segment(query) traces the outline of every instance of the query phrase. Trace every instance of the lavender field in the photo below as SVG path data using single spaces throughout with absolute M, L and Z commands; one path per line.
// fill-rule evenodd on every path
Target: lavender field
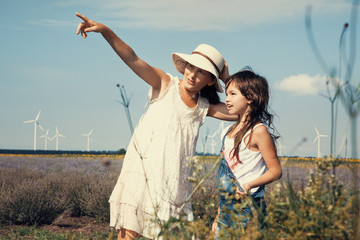
M 107 202 L 121 169 L 123 156 L 117 155 L 102 155 L 98 156 L 84 155 L 17 155 L 1 154 L 0 159 L 0 222 L 1 226 L 13 225 L 38 226 L 50 224 L 60 217 L 65 216 L 93 218 L 105 223 L 109 221 L 109 206 Z M 324 160 L 312 161 L 305 159 L 282 159 L 283 175 L 282 179 L 267 186 L 267 192 L 266 199 L 269 213 L 267 217 L 268 227 L 266 231 L 257 229 L 255 224 L 240 233 L 234 230 L 234 236 L 246 236 L 250 239 L 356 239 L 359 221 L 359 163 L 353 162 Z M 182 224 L 177 221 L 170 223 L 164 223 L 163 236 L 167 239 L 185 239 L 195 231 L 200 239 L 211 239 L 210 225 L 217 212 L 218 197 L 215 187 L 216 171 L 214 171 L 193 196 L 192 200 L 196 222 L 189 224 Z M 198 156 L 195 172 L 198 178 L 202 178 L 214 165 L 216 157 L 204 158 Z M 184 232 L 190 233 L 185 237 Z M 194 184 L 200 182 L 195 180 Z

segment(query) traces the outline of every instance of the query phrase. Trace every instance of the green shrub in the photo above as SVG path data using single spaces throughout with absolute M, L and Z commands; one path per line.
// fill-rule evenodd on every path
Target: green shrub
M 331 161 L 318 161 L 316 172 L 310 175 L 308 185 L 303 191 L 295 192 L 291 182 L 289 182 L 282 188 L 279 186 L 272 191 L 271 198 L 271 203 L 268 208 L 269 214 L 268 222 L 269 226 L 269 230 L 266 234 L 269 239 L 353 239 L 355 229 L 353 220 L 356 212 L 353 211 L 354 199 L 350 194 L 344 192 L 342 185 L 336 183 L 334 175 L 331 174 Z

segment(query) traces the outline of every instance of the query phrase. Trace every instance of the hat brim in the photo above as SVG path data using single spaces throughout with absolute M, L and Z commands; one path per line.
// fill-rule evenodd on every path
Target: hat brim
M 219 81 L 219 74 L 215 68 L 208 60 L 204 61 L 205 58 L 202 56 L 197 54 L 193 54 L 173 53 L 172 56 L 172 60 L 174 65 L 178 72 L 182 74 L 184 74 L 186 63 L 187 62 L 197 67 L 207 71 L 214 75 L 216 78 L 215 87 L 218 92 L 222 93 L 223 89 Z

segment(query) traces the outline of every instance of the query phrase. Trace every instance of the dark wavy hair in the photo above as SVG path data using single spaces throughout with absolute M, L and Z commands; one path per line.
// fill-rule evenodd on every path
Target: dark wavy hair
M 210 86 L 206 86 L 200 90 L 200 96 L 207 99 L 210 105 L 211 104 L 216 104 L 220 103 L 220 98 L 218 94 L 216 89 L 215 84 L 214 84 Z M 212 80 L 213 81 L 217 81 L 217 79 L 214 75 L 210 73 Z
M 234 74 L 229 76 L 226 82 L 225 89 L 227 89 L 229 85 L 233 83 L 239 89 L 243 96 L 247 99 L 251 101 L 249 110 L 246 115 L 245 122 L 243 126 L 238 133 L 235 134 L 235 141 L 234 145 L 233 156 L 236 156 L 237 160 L 241 162 L 239 158 L 240 144 L 246 132 L 252 129 L 256 124 L 260 123 L 264 123 L 274 132 L 270 134 L 274 140 L 279 137 L 273 133 L 277 131 L 273 125 L 273 115 L 269 111 L 269 100 L 270 96 L 269 91 L 269 86 L 267 80 L 263 77 L 253 72 L 250 67 L 247 67 L 242 70 Z M 248 142 L 249 145 L 252 136 L 252 133 L 250 133 L 250 139 Z M 235 126 L 241 123 L 239 118 L 239 120 Z

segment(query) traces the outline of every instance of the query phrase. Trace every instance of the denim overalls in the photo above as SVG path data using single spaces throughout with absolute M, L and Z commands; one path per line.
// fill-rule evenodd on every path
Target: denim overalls
M 234 223 L 231 219 L 230 212 L 235 213 L 238 217 L 240 213 L 244 217 L 242 221 L 243 227 L 245 228 L 248 221 L 250 221 L 251 214 L 251 210 L 249 206 L 245 206 L 239 213 L 239 209 L 235 209 L 235 204 L 241 204 L 241 200 L 235 200 L 235 193 L 237 187 L 240 191 L 244 191 L 243 190 L 240 185 L 235 176 L 229 167 L 227 162 L 224 156 L 220 163 L 218 171 L 217 186 L 218 191 L 220 196 L 220 210 L 218 222 L 217 232 L 221 229 L 222 225 L 229 227 L 237 227 L 237 225 L 242 223 Z M 266 206 L 263 196 L 264 194 L 264 186 L 260 186 L 257 191 L 251 194 L 252 199 L 255 207 L 261 207 L 261 211 L 264 215 Z M 224 150 L 224 141 L 227 134 L 225 134 L 222 140 L 222 150 Z M 230 128 L 228 132 L 232 129 Z

